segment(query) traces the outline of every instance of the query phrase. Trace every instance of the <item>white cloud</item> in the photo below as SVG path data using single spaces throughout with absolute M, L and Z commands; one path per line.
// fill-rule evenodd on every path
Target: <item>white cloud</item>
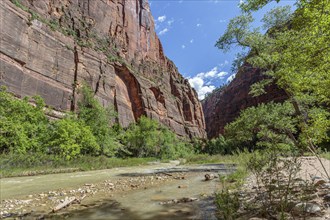
M 214 67 L 213 69 L 208 72 L 204 73 L 204 78 L 208 78 L 213 77 L 216 75 L 217 71 L 217 67 Z
M 206 72 L 202 72 L 197 74 L 197 75 L 192 78 L 189 79 L 189 82 L 192 87 L 197 91 L 199 99 L 201 100 L 204 99 L 205 95 L 210 92 L 212 92 L 215 88 L 216 87 L 210 84 L 212 84 L 212 80 L 217 79 L 217 78 L 222 79 L 227 75 L 228 75 L 228 72 L 223 71 L 219 71 L 218 67 L 215 67 L 210 70 L 211 71 Z
M 222 71 L 218 73 L 217 76 L 217 77 L 222 78 L 228 74 L 228 72 Z
M 231 82 L 234 78 L 235 78 L 236 74 L 237 73 L 233 74 L 227 78 L 227 83 Z
M 202 72 L 197 74 L 197 76 L 203 79 L 208 78 L 223 78 L 229 73 L 224 71 L 220 71 L 219 72 L 218 67 L 214 67 L 214 68 L 207 72 Z
M 228 65 L 230 63 L 228 62 L 230 61 L 226 60 L 222 63 L 218 65 L 221 67 L 223 67 Z
M 221 23 L 225 23 L 227 21 L 224 19 L 220 19 L 219 22 Z
M 203 79 L 198 77 L 199 76 L 196 76 L 188 80 L 191 86 L 197 91 L 198 97 L 200 100 L 204 99 L 206 94 L 212 92 L 215 88 L 215 86 L 211 85 L 204 85 L 204 81 Z
M 180 46 L 183 48 L 181 49 L 185 49 L 186 46 L 184 45 Z
M 159 35 L 163 35 L 169 31 L 168 28 L 165 28 L 158 33 Z
M 164 22 L 166 19 L 166 15 L 162 15 L 164 16 L 159 16 L 157 20 L 159 22 Z
M 199 27 L 202 25 L 199 23 L 197 23 L 196 26 Z
M 194 39 L 192 39 L 191 38 L 190 43 L 193 43 L 194 41 Z
M 172 18 L 171 20 L 167 21 L 167 23 L 170 27 L 174 22 L 174 19 Z

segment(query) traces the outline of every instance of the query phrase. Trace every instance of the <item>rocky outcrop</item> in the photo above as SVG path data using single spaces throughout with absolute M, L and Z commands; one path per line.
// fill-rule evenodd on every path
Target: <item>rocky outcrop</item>
M 202 102 L 205 118 L 207 135 L 209 138 L 213 138 L 223 134 L 225 125 L 235 120 L 239 115 L 241 111 L 249 107 L 258 105 L 260 103 L 265 103 L 270 101 L 279 102 L 285 100 L 286 98 L 285 92 L 273 84 L 266 87 L 266 94 L 255 97 L 249 94 L 251 85 L 265 78 L 264 77 L 259 69 L 246 67 L 238 72 L 234 80 L 227 86 L 214 92 L 210 95 Z
M 104 106 L 113 105 L 118 112 L 118 119 L 121 125 L 125 127 L 134 122 L 142 115 L 155 119 L 168 126 L 180 136 L 205 138 L 205 126 L 202 108 L 197 98 L 197 94 L 180 74 L 174 64 L 164 55 L 162 46 L 154 30 L 154 23 L 147 0 L 64 0 L 60 1 L 50 0 L 5 0 L 0 2 L 1 27 L 0 60 L 0 85 L 6 85 L 9 91 L 20 97 L 34 95 L 41 95 L 45 100 L 46 104 L 58 111 L 76 110 L 79 97 L 79 86 L 86 81 L 94 91 L 96 96 Z

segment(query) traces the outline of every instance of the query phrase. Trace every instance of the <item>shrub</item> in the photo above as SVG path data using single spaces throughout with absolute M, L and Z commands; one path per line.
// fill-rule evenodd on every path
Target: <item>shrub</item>
M 122 137 L 122 141 L 125 147 L 122 149 L 122 153 L 127 156 L 144 157 L 174 158 L 180 157 L 192 151 L 187 147 L 185 143 L 179 140 L 175 135 L 175 134 L 168 129 L 162 126 L 156 121 L 150 119 L 144 116 L 139 119 L 137 124 L 131 124 L 124 135 Z
M 93 135 L 89 127 L 85 125 L 82 121 L 78 120 L 72 116 L 54 122 L 52 128 L 51 137 L 50 137 L 47 145 L 50 153 L 58 155 L 67 159 L 71 159 L 77 157 L 81 154 L 88 154 L 95 155 L 99 154 L 100 147 L 97 143 L 96 139 Z
M 44 113 L 43 109 L 45 105 L 43 101 L 40 97 L 35 96 L 33 100 L 36 106 L 29 104 L 29 98 L 27 97 L 22 100 L 16 98 L 10 94 L 2 87 L 0 90 L 0 133 L 1 131 L 0 140 L 0 152 L 12 152 L 24 154 L 29 151 L 44 151 L 43 145 L 45 136 L 46 136 L 48 125 L 48 120 Z
M 160 151 L 158 157 L 165 159 L 167 159 L 185 157 L 193 153 L 192 147 L 189 143 L 179 140 L 175 134 L 167 128 L 163 127 L 162 126 L 161 132 L 159 137 L 159 141 L 161 146 Z
M 112 129 L 111 127 L 115 117 L 116 117 L 116 112 L 110 107 L 104 108 L 94 96 L 93 92 L 88 86 L 84 85 L 80 91 L 82 95 L 82 99 L 78 103 L 79 109 L 78 114 L 78 118 L 83 121 L 89 126 L 98 143 L 101 148 L 101 154 L 108 156 L 114 156 L 120 146 L 116 136 L 117 136 L 115 129 Z
M 137 124 L 131 124 L 127 130 L 123 137 L 123 142 L 127 151 L 133 156 L 140 157 L 154 156 L 158 155 L 160 150 L 160 146 L 158 141 L 159 133 L 159 126 L 157 122 L 149 119 L 143 116 L 139 119 Z
M 294 110 L 290 102 L 276 103 L 271 102 L 266 104 L 260 104 L 257 106 L 248 108 L 242 111 L 239 117 L 225 127 L 225 137 L 229 140 L 240 150 L 247 148 L 251 150 L 273 148 L 280 148 L 284 150 L 290 150 L 297 143 L 295 136 L 297 133 L 297 120 L 294 115 Z
M 213 155 L 216 154 L 228 154 L 232 153 L 237 150 L 233 145 L 230 140 L 225 139 L 225 137 L 221 135 L 219 137 L 212 139 L 207 142 L 203 151 L 206 153 Z
M 231 220 L 236 219 L 237 215 L 237 210 L 239 209 L 240 205 L 240 203 L 238 193 L 231 193 L 227 190 L 222 190 L 221 192 L 216 194 L 216 204 L 218 209 L 220 213 L 219 214 L 218 219 Z

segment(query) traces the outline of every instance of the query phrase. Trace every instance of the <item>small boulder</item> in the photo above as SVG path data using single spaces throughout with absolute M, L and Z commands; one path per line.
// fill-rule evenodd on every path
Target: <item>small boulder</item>
M 318 187 L 325 184 L 327 182 L 323 179 L 318 179 L 320 180 L 316 180 L 314 184 L 315 187 Z
M 325 189 L 330 189 L 330 183 L 326 183 L 322 185 L 322 188 Z
M 303 202 L 305 203 L 299 203 L 295 205 L 294 210 L 297 214 L 298 213 L 306 212 L 310 214 L 315 214 L 321 212 L 321 207 L 319 205 L 312 203 L 307 203 Z
M 205 174 L 205 181 L 207 181 L 211 180 L 215 178 L 214 174 Z

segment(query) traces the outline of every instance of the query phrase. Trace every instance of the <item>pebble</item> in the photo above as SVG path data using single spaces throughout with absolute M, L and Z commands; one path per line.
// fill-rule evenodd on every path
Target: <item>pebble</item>
M 317 180 L 321 180 L 322 178 L 323 177 L 315 176 L 311 176 L 311 178 L 313 182 Z
M 298 212 L 306 212 L 311 214 L 315 214 L 321 212 L 321 208 L 317 204 L 311 203 L 298 203 L 294 208 L 295 211 Z
M 330 183 L 326 183 L 322 185 L 322 188 L 329 189 L 330 189 Z

